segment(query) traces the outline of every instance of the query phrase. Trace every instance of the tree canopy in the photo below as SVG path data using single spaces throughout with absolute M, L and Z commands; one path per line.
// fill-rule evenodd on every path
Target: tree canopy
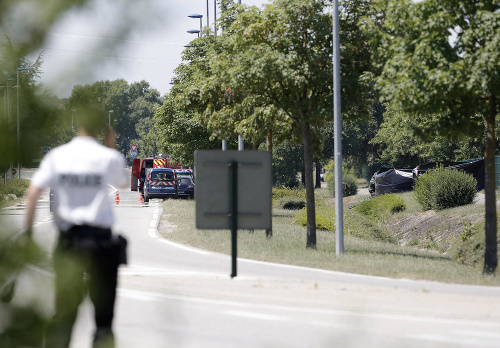
M 372 36 L 371 45 L 376 48 L 374 62 L 379 71 L 376 84 L 384 100 L 398 103 L 401 108 L 412 116 L 426 118 L 437 116 L 432 128 L 427 129 L 427 135 L 441 135 L 452 138 L 462 134 L 475 137 L 485 132 L 485 156 L 486 178 L 485 186 L 486 206 L 486 247 L 484 272 L 489 273 L 496 271 L 497 263 L 495 174 L 494 162 L 495 150 L 495 119 L 499 112 L 497 97 L 500 92 L 500 51 L 497 46 L 500 39 L 500 2 L 496 0 L 473 1 L 467 0 L 427 0 L 417 3 L 407 0 L 377 0 L 375 9 L 384 14 L 383 21 L 366 20 L 366 29 Z M 482 130 L 481 123 L 486 126 Z
M 317 133 L 315 127 L 321 127 L 331 115 L 332 94 L 331 29 L 331 16 L 325 13 L 326 2 L 309 0 L 277 0 L 260 10 L 256 7 L 230 7 L 223 15 L 223 19 L 231 18 L 225 31 L 212 45 L 193 75 L 193 81 L 182 95 L 186 108 L 197 111 L 203 124 L 219 139 L 242 134 L 254 144 L 267 137 L 268 144 L 272 144 L 272 139 L 278 135 L 288 139 L 302 140 L 304 144 L 304 156 L 308 213 L 307 246 L 314 248 L 316 244 L 314 189 L 312 173 L 313 147 Z
M 75 85 L 66 106 L 66 112 L 69 114 L 72 110 L 77 109 L 83 105 L 93 104 L 97 104 L 109 113 L 109 122 L 116 132 L 117 138 L 117 149 L 125 155 L 129 152 L 131 143 L 138 145 L 139 156 L 150 156 L 156 153 L 163 151 L 162 146 L 155 140 L 157 136 L 155 124 L 153 121 L 154 111 L 154 107 L 160 105 L 159 93 L 156 89 L 151 89 L 148 82 L 144 81 L 136 82 L 129 85 L 126 81 L 122 79 L 111 81 L 100 81 L 96 82 L 91 85 Z

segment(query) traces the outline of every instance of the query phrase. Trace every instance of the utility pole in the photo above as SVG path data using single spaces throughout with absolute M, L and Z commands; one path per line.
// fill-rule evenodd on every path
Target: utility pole
M 334 70 L 333 74 L 334 88 L 334 138 L 335 192 L 335 212 L 336 234 L 336 255 L 341 256 L 344 252 L 343 217 L 343 199 L 342 176 L 342 145 L 341 122 L 341 105 L 340 82 L 340 49 L 338 0 L 334 0 L 333 13 L 333 66 Z

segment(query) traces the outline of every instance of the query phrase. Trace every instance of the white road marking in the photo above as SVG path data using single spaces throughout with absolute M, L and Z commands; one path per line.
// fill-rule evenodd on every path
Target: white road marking
M 275 321 L 280 321 L 282 322 L 289 319 L 287 317 L 258 313 L 246 311 L 242 311 L 228 310 L 229 311 L 224 311 L 221 313 L 232 316 L 236 316 L 245 318 L 262 320 Z
M 35 222 L 33 225 L 33 227 L 37 227 L 44 224 L 53 222 L 53 217 L 52 215 L 48 215 L 41 221 Z
M 158 202 L 154 202 L 153 208 L 154 207 L 153 213 L 153 217 L 151 221 L 149 231 L 148 233 L 150 237 L 157 239 L 161 238 L 161 237 L 157 232 L 157 227 L 159 223 L 159 216 L 160 206 Z
M 230 279 L 229 275 L 215 273 L 211 273 L 199 271 L 190 271 L 167 269 L 156 268 L 144 266 L 127 266 L 119 269 L 120 275 L 125 276 L 170 276 L 168 277 L 177 276 L 192 276 L 209 278 L 226 279 Z
M 458 346 L 464 346 L 464 345 L 476 347 L 498 347 L 498 341 L 488 341 L 484 339 L 479 338 L 459 337 L 451 335 L 441 334 L 428 334 L 422 333 L 420 334 L 411 335 L 403 336 L 413 340 L 428 341 L 435 342 L 456 344 Z
M 158 237 L 161 238 L 159 241 L 165 244 L 172 246 L 188 251 L 196 253 L 203 255 L 209 255 L 213 253 L 204 250 L 189 246 L 173 242 L 172 242 L 162 237 Z
M 500 342 L 500 333 L 485 332 L 481 331 L 467 330 L 456 330 L 451 333 L 455 335 L 474 336 L 481 337 L 485 338 L 485 337 L 498 339 Z
M 158 202 L 154 202 L 154 206 L 153 217 L 151 221 L 149 230 L 148 235 L 152 238 L 162 243 L 182 249 L 204 255 L 210 254 L 210 252 L 192 247 L 172 242 L 168 240 L 161 236 L 158 232 L 159 219 L 161 216 L 160 210 L 161 204 Z
M 411 322 L 422 322 L 427 323 L 463 325 L 488 327 L 496 330 L 500 330 L 500 323 L 479 320 L 444 318 L 424 316 L 414 316 L 402 314 L 374 313 L 359 311 L 353 311 L 330 309 L 307 307 L 296 307 L 284 305 L 279 305 L 243 302 L 232 300 L 226 300 L 205 298 L 170 294 L 122 288 L 118 288 L 118 295 L 130 298 L 139 298 L 148 301 L 155 301 L 159 302 L 172 300 L 179 301 L 227 306 L 239 308 L 246 308 L 250 310 L 271 310 L 291 312 L 328 315 L 332 315 L 350 317 L 358 317 L 399 321 L 403 320 Z M 417 335 L 414 337 L 423 337 Z M 406 337 L 413 337 L 411 335 Z

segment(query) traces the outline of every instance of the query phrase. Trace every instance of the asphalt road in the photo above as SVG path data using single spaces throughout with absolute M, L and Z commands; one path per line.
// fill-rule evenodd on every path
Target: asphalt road
M 230 279 L 230 257 L 173 243 L 160 236 L 157 229 L 159 220 L 163 212 L 159 201 L 153 200 L 148 204 L 140 203 L 138 192 L 120 191 L 120 202 L 115 209 L 117 220 L 115 230 L 125 235 L 129 241 L 129 265 L 121 268 L 116 309 L 115 330 L 118 348 L 211 347 L 493 347 L 500 347 L 500 287 L 467 286 L 363 276 L 238 259 L 238 277 Z M 48 263 L 29 266 L 22 276 L 15 301 L 32 301 L 39 310 L 50 316 L 52 309 L 52 274 Z M 48 197 L 44 196 L 37 211 L 35 240 L 49 251 L 54 246 L 55 234 L 48 208 Z M 88 303 L 83 303 L 74 332 L 71 348 L 89 348 L 93 328 L 92 310 Z M 2 210 L 1 215 L 13 230 L 20 228 L 24 211 L 23 205 Z M 114 199 L 115 191 L 110 189 L 110 199 Z M 176 226 L 161 225 L 167 230 Z

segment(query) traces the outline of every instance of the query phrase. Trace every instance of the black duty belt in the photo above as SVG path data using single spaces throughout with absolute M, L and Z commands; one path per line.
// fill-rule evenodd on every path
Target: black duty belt
M 76 225 L 65 231 L 61 231 L 61 235 L 64 237 L 74 239 L 72 238 L 83 239 L 90 238 L 98 240 L 107 240 L 111 239 L 112 232 L 110 228 L 102 228 L 86 225 Z
M 78 225 L 70 228 L 69 230 L 60 232 L 59 241 L 60 247 L 69 248 L 76 250 L 93 251 L 99 250 L 108 253 L 113 260 L 118 264 L 127 264 L 127 253 L 126 255 L 127 239 L 120 235 L 112 235 L 111 229 L 107 228 L 102 228 L 85 225 Z

